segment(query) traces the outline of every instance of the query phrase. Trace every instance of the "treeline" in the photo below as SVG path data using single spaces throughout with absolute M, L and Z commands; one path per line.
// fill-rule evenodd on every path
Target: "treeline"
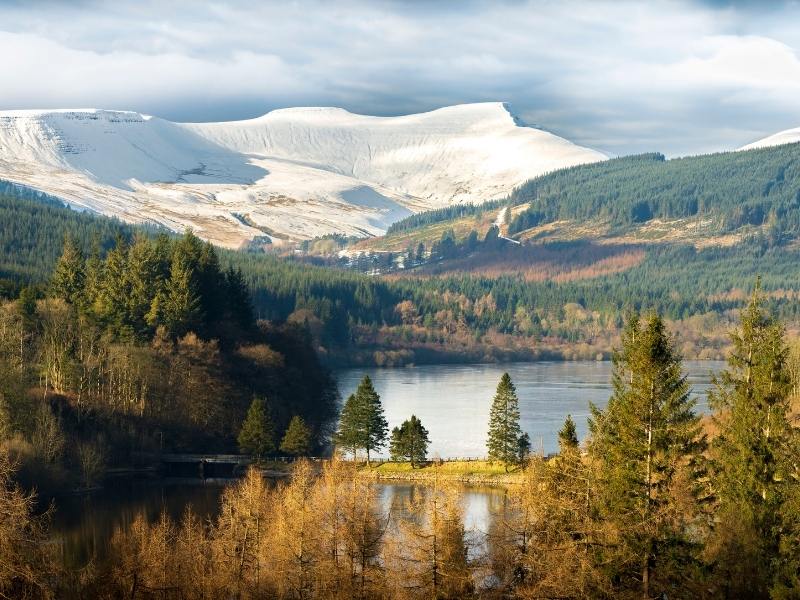
M 136 237 L 130 245 L 121 239 L 103 258 L 95 251 L 85 258 L 77 245 L 68 237 L 45 296 L 25 287 L 18 299 L 0 304 L 0 445 L 9 444 L 24 467 L 21 475 L 27 483 L 58 487 L 91 486 L 109 466 L 133 464 L 139 455 L 164 451 L 235 451 L 241 426 L 254 397 L 265 403 L 277 436 L 282 436 L 295 418 L 300 417 L 307 428 L 308 450 L 324 447 L 336 412 L 336 384 L 321 364 L 302 325 L 255 322 L 246 286 L 237 270 L 222 270 L 214 248 L 189 234 L 177 239 Z
M 627 157 L 561 170 L 532 180 L 510 194 L 511 204 L 530 203 L 530 207 L 512 221 L 508 231 L 512 234 L 540 224 L 563 219 L 583 221 L 601 219 L 617 226 L 627 226 L 656 218 L 669 219 L 704 217 L 713 220 L 717 231 L 732 231 L 747 225 L 766 225 L 769 238 L 777 244 L 784 236 L 800 234 L 800 146 L 792 144 L 770 148 L 696 156 L 666 160 L 662 154 L 650 154 Z
M 428 225 L 441 222 L 456 220 L 463 217 L 477 215 L 490 210 L 495 210 L 503 205 L 506 201 L 500 200 L 496 200 L 477 205 L 471 203 L 454 205 L 422 212 L 411 215 L 390 225 L 387 231 L 386 235 L 412 230 Z
M 581 448 L 570 418 L 558 434 L 560 453 L 555 458 L 529 457 L 523 484 L 510 489 L 482 538 L 469 537 L 465 523 L 463 490 L 443 483 L 434 466 L 426 488 L 413 495 L 405 511 L 383 512 L 370 479 L 359 476 L 355 463 L 326 462 L 318 474 L 309 463 L 299 462 L 289 481 L 271 488 L 255 470 L 224 494 L 218 517 L 206 524 L 189 510 L 179 524 L 165 517 L 151 524 L 142 517 L 115 534 L 110 562 L 73 578 L 58 572 L 47 552 L 46 533 L 9 480 L 6 466 L 0 499 L 19 519 L 0 527 L 0 535 L 16 535 L 27 540 L 0 556 L 0 592 L 13 596 L 124 596 L 133 598 L 166 595 L 190 598 L 521 598 L 796 598 L 800 593 L 800 473 L 796 459 L 800 444 L 800 430 L 791 426 L 791 376 L 782 326 L 764 310 L 761 294 L 756 290 L 733 337 L 734 349 L 708 397 L 714 413 L 710 438 L 695 410 L 680 357 L 660 316 L 629 317 L 613 369 L 613 393 L 604 411 L 592 406 L 589 437 Z M 499 414 L 514 411 L 513 386 L 503 378 L 494 403 L 489 445 L 497 455 L 512 451 Z M 374 404 L 374 396 L 365 380 L 356 408 Z
M 800 253 L 790 246 L 775 247 L 758 238 L 730 247 L 712 247 L 699 250 L 689 245 L 648 246 L 643 259 L 614 274 L 560 281 L 527 279 L 524 275 L 469 274 L 447 271 L 448 264 L 494 257 L 499 264 L 523 252 L 536 262 L 536 249 L 521 248 L 498 239 L 494 227 L 483 240 L 472 234 L 460 239 L 447 229 L 431 248 L 410 248 L 405 258 L 412 266 L 434 259 L 435 265 L 394 278 L 373 277 L 338 269 L 318 267 L 265 254 L 218 250 L 218 270 L 225 278 L 231 267 L 250 291 L 254 317 L 280 323 L 289 322 L 308 331 L 324 360 L 340 364 L 392 364 L 440 360 L 496 360 L 496 351 L 518 359 L 532 357 L 537 348 L 551 356 L 563 355 L 563 345 L 585 345 L 584 359 L 607 353 L 621 329 L 619 314 L 627 308 L 657 311 L 672 320 L 684 320 L 710 314 L 716 315 L 721 330 L 727 327 L 728 314 L 744 305 L 738 290 L 746 289 L 755 276 L 761 273 L 770 308 L 786 321 L 798 320 L 797 302 L 785 302 L 800 290 L 796 266 Z M 15 299 L 26 282 L 37 286 L 41 298 L 64 241 L 59 232 L 69 231 L 76 247 L 87 261 L 104 261 L 120 236 L 126 248 L 136 247 L 136 236 L 142 234 L 159 248 L 168 244 L 153 232 L 136 230 L 104 218 L 29 199 L 0 203 L 0 226 L 4 241 L 0 248 L 0 269 L 10 278 L 0 283 L 0 295 Z M 147 323 L 154 296 L 140 297 L 142 302 L 133 323 L 118 323 L 131 335 L 148 335 L 166 318 L 164 314 Z M 592 257 L 596 254 L 589 241 L 546 243 L 541 255 Z M 158 268 L 157 289 L 163 291 L 173 268 L 165 254 Z M 221 314 L 206 307 L 200 326 L 215 332 L 223 323 L 210 323 Z M 228 285 L 220 280 L 218 290 Z
M 56 261 L 61 253 L 65 237 L 69 235 L 81 248 L 89 249 L 94 243 L 104 252 L 112 247 L 117 236 L 121 235 L 132 240 L 135 228 L 112 219 L 72 210 L 54 199 L 34 193 L 0 181 L 0 296 L 15 297 L 21 287 L 27 284 L 43 284 L 48 281 Z
M 115 244 L 104 256 L 96 244 L 87 258 L 69 235 L 53 274 L 51 287 L 53 294 L 74 306 L 82 316 L 101 327 L 111 336 L 118 339 L 150 339 L 160 327 L 168 337 L 174 338 L 192 331 L 204 338 L 240 338 L 255 325 L 249 293 L 240 271 L 230 268 L 223 272 L 215 248 L 189 232 L 177 240 L 161 234 L 154 239 L 139 235 L 130 244 L 120 235 Z

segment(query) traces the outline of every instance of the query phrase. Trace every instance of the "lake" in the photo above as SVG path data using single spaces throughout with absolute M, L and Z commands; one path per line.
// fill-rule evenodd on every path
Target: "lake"
M 534 451 L 553 452 L 557 450 L 557 434 L 567 414 L 571 414 L 576 423 L 581 440 L 586 436 L 590 402 L 604 408 L 611 394 L 611 362 L 576 361 L 572 362 L 552 362 L 464 365 L 432 365 L 402 368 L 367 368 L 340 370 L 335 373 L 343 399 L 353 392 L 364 375 L 369 375 L 382 401 L 390 429 L 415 414 L 428 430 L 431 443 L 429 450 L 432 457 L 483 457 L 486 453 L 485 445 L 490 405 L 497 385 L 503 373 L 507 371 L 515 384 L 520 403 L 521 428 L 529 434 Z M 700 412 L 707 412 L 706 393 L 710 386 L 711 374 L 721 370 L 726 363 L 718 361 L 688 361 L 683 364 Z
M 544 362 L 538 363 L 495 365 L 424 366 L 409 368 L 355 369 L 336 372 L 342 396 L 352 393 L 365 373 L 369 375 L 382 399 L 390 427 L 398 425 L 412 414 L 416 414 L 431 433 L 431 454 L 446 457 L 483 456 L 490 403 L 501 374 L 507 370 L 515 383 L 520 401 L 521 423 L 536 447 L 550 453 L 557 448 L 556 435 L 568 413 L 573 415 L 581 437 L 586 435 L 589 402 L 604 407 L 611 393 L 610 381 L 611 365 L 607 362 Z M 104 489 L 90 495 L 60 498 L 53 519 L 53 535 L 65 566 L 81 566 L 91 557 L 103 558 L 115 529 L 129 527 L 136 515 L 143 513 L 152 521 L 165 511 L 177 520 L 189 505 L 202 517 L 215 517 L 225 482 L 218 482 L 120 479 L 109 481 Z M 501 488 L 464 486 L 465 522 L 467 529 L 485 533 L 493 513 L 503 504 L 505 491 Z M 685 367 L 700 412 L 707 409 L 705 394 L 709 387 L 711 374 L 724 367 L 722 362 L 686 362 Z M 410 495 L 425 492 L 425 487 L 409 483 L 380 483 L 379 502 L 384 509 L 400 514 Z
M 116 478 L 108 481 L 103 489 L 86 495 L 58 498 L 52 520 L 51 530 L 61 564 L 69 569 L 81 569 L 91 560 L 103 561 L 108 555 L 114 531 L 128 529 L 138 515 L 142 514 L 152 523 L 164 512 L 178 522 L 189 505 L 202 520 L 217 517 L 223 490 L 236 480 L 139 480 L 132 478 Z M 475 553 L 480 550 L 493 515 L 500 513 L 506 492 L 502 487 L 464 485 L 463 489 L 464 519 Z M 427 494 L 427 486 L 404 482 L 378 482 L 378 505 L 383 512 L 398 517 L 406 515 L 409 500 L 417 494 Z

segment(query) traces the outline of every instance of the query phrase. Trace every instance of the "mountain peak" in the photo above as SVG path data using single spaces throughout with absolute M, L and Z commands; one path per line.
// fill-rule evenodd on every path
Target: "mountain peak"
M 800 127 L 781 131 L 741 147 L 739 150 L 747 150 L 781 145 L 800 142 Z
M 521 126 L 521 122 L 502 101 L 447 106 L 423 113 L 387 117 L 359 115 L 337 107 L 303 107 L 279 109 L 252 120 L 214 123 L 174 123 L 135 112 L 94 109 L 7 111 L 0 114 L 0 177 L 62 198 L 75 205 L 132 221 L 151 220 L 178 231 L 191 226 L 201 237 L 232 247 L 254 237 L 269 236 L 276 241 L 305 239 L 328 233 L 365 236 L 382 233 L 391 223 L 414 212 L 465 202 L 477 203 L 503 197 L 529 179 L 555 169 L 604 159 L 604 155 L 539 129 Z

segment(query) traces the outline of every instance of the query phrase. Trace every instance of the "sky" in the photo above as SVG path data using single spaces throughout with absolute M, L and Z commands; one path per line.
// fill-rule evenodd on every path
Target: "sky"
M 732 149 L 775 132 L 800 125 L 800 4 L 794 2 L 655 1 L 635 2 L 591 0 L 425 1 L 417 0 L 237 2 L 157 1 L 72 2 L 0 0 L 0 109 L 89 107 L 134 110 L 178 121 L 208 121 L 250 118 L 287 106 L 337 106 L 362 114 L 392 115 L 413 113 L 466 102 L 503 101 L 524 121 L 611 155 L 658 151 L 674 156 Z

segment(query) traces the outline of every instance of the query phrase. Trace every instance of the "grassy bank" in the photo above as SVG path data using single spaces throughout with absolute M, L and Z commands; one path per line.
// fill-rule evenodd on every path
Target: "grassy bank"
M 412 481 L 423 482 L 432 480 L 437 477 L 441 480 L 480 484 L 493 484 L 502 485 L 522 483 L 522 470 L 510 466 L 508 472 L 503 464 L 499 462 L 483 461 L 452 461 L 439 463 L 432 461 L 412 468 L 409 462 L 387 462 L 373 465 L 369 467 L 365 464 L 359 468 L 360 476 L 383 480 Z

